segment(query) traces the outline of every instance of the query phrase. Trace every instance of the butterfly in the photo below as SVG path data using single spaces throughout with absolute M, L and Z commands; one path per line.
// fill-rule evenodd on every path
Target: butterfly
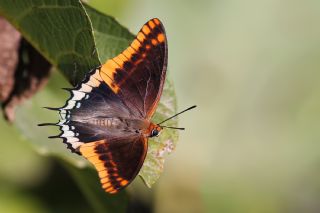
M 182 129 L 184 128 L 162 126 L 160 124 L 196 106 L 191 107 L 157 124 L 150 122 L 161 96 L 165 81 L 167 68 L 168 56 L 167 40 L 165 30 L 159 19 L 155 18 L 148 21 L 141 29 L 129 47 L 115 57 L 106 61 L 105 63 L 89 72 L 83 81 L 74 88 L 69 89 L 71 96 L 62 108 L 47 108 L 53 110 L 58 110 L 61 118 L 57 124 L 40 124 L 40 126 L 51 125 L 60 126 L 61 134 L 48 138 L 62 138 L 68 149 L 81 155 L 93 164 L 98 173 L 103 189 L 107 192 L 113 194 L 127 186 L 138 174 L 146 157 L 148 146 L 148 138 L 158 136 L 163 128 Z

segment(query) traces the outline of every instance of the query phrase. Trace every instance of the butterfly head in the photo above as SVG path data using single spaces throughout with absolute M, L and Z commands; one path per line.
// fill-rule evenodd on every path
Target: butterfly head
M 166 119 L 157 124 L 151 124 L 153 125 L 151 129 L 151 132 L 150 137 L 159 136 L 160 131 L 164 128 L 180 130 L 185 130 L 185 128 L 175 127 L 160 125 L 162 124 L 169 120 L 172 120 L 170 119 L 174 118 L 179 115 L 196 107 L 196 105 L 195 105 L 193 106 L 192 106 Z M 157 128 L 154 128 L 155 127 Z
M 162 130 L 162 127 L 156 124 L 151 123 L 149 129 L 149 137 L 158 137 L 160 134 Z
M 184 128 L 175 127 L 165 126 L 160 124 L 162 124 L 171 119 L 179 115 L 180 114 L 192 109 L 196 107 L 195 105 L 193 106 L 188 108 L 166 119 L 157 124 L 151 123 L 150 124 L 148 129 L 147 132 L 148 137 L 158 137 L 160 134 L 163 128 L 173 129 L 180 130 L 184 130 Z

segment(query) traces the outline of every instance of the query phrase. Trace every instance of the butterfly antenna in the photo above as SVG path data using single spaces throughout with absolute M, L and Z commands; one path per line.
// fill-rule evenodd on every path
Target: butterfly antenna
M 159 125 L 177 116 L 183 113 L 192 109 L 196 107 L 196 105 L 192 106 L 176 114 L 172 116 L 157 124 L 158 125 Z
M 175 127 L 163 126 L 161 126 L 159 127 L 172 129 L 181 130 L 185 130 L 185 128 Z

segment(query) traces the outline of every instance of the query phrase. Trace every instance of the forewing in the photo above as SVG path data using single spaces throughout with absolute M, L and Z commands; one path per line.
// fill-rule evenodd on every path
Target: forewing
M 145 158 L 147 151 L 147 138 L 133 136 L 129 137 L 115 138 L 111 140 L 102 140 L 84 144 L 80 146 L 80 153 L 92 163 L 96 169 L 99 175 L 102 186 L 105 191 L 112 194 L 117 192 L 128 185 L 136 176 L 140 170 Z
M 165 80 L 167 65 L 167 42 L 164 27 L 158 19 L 152 19 L 143 26 L 130 46 L 116 57 L 109 60 L 101 66 L 100 73 L 102 78 L 110 87 L 115 93 L 119 95 L 130 109 L 132 109 L 137 117 L 150 119 L 154 112 L 161 96 Z

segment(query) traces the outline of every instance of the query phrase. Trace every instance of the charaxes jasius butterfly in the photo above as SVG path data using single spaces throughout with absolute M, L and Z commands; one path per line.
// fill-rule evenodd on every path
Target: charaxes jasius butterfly
M 129 47 L 117 56 L 89 72 L 85 79 L 73 89 L 68 89 L 72 95 L 62 108 L 47 108 L 53 110 L 58 110 L 61 118 L 59 122 L 55 124 L 44 123 L 39 126 L 52 125 L 60 126 L 61 134 L 57 136 L 52 136 L 48 138 L 61 138 L 70 150 L 83 156 L 93 164 L 98 172 L 103 189 L 107 192 L 114 193 L 127 186 L 136 176 L 142 167 L 148 149 L 148 138 L 158 136 L 162 128 L 183 129 L 183 128 L 161 126 L 160 124 L 196 106 L 191 107 L 157 124 L 150 121 L 156 109 L 161 96 L 166 76 L 168 52 L 166 34 L 163 26 L 159 19 L 155 18 L 147 22 L 139 32 Z

